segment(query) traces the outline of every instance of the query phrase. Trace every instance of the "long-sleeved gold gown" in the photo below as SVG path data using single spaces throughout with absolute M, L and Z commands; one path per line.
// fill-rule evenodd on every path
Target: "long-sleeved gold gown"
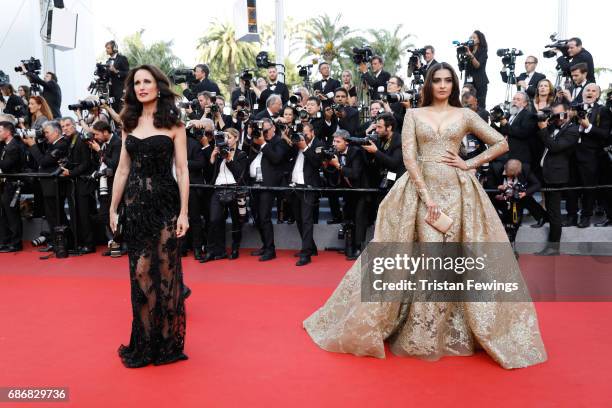
M 392 352 L 398 355 L 407 355 L 434 360 L 446 355 L 471 355 L 479 345 L 504 368 L 524 367 L 545 361 L 547 356 L 540 334 L 535 308 L 531 302 L 415 302 L 406 307 L 397 302 L 361 302 L 361 261 L 357 260 L 324 305 L 304 321 L 304 327 L 315 342 L 324 350 L 385 358 L 384 341 L 389 338 Z M 465 171 L 438 161 L 447 149 L 458 153 L 463 135 L 473 133 L 491 147 L 466 163 L 471 168 L 475 168 L 507 151 L 507 141 L 470 109 L 461 109 L 461 118 L 444 129 L 433 129 L 422 116 L 421 108 L 407 111 L 402 132 L 402 149 L 407 172 L 398 180 L 379 206 L 373 242 L 441 242 L 444 236 L 424 221 L 427 211 L 425 203 L 430 198 L 454 221 L 448 242 L 508 242 L 507 235 L 489 198 L 471 171 Z M 512 258 L 511 273 L 521 275 L 518 263 Z

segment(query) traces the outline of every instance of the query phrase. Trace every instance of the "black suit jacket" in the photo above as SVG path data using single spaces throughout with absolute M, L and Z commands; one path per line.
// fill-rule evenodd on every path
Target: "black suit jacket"
M 480 64 L 479 68 L 477 69 L 472 65 L 471 61 L 468 61 L 465 76 L 467 83 L 467 78 L 471 76 L 473 79 L 473 85 L 478 89 L 489 83 L 488 77 L 486 73 L 486 66 L 488 58 L 488 50 L 480 48 L 477 51 L 474 55 Z
M 27 111 L 27 106 L 24 104 L 22 99 L 18 96 L 13 94 L 8 97 L 3 113 L 7 114 L 11 114 L 17 118 L 24 117 Z
M 324 118 L 322 117 L 320 118 L 311 118 L 310 122 L 313 126 L 314 132 L 316 137 L 327 146 L 331 146 L 333 141 L 333 135 L 336 130 L 337 126 L 337 122 L 332 119 L 332 123 L 328 125 Z
M 334 116 L 334 118 L 337 122 L 337 126 L 341 129 L 348 131 L 351 136 L 355 135 L 359 126 L 359 111 L 355 108 L 347 105 L 344 109 L 345 116 L 341 119 Z
M 527 93 L 530 98 L 534 98 L 537 92 L 537 84 L 542 80 L 546 78 L 546 75 L 536 72 L 534 72 L 528 84 L 527 85 L 527 89 L 522 90 Z M 528 75 L 526 72 L 519 74 L 519 76 L 515 78 L 517 80 L 512 84 L 515 84 L 526 79 Z M 508 83 L 509 78 L 506 71 L 500 71 L 503 83 Z
M 205 77 L 204 79 L 193 84 L 183 91 L 183 95 L 189 100 L 196 99 L 200 92 L 213 92 L 217 95 L 221 94 L 220 90 L 217 84 L 213 81 Z
M 541 183 L 534 173 L 531 171 L 531 167 L 527 164 L 524 164 L 520 173 L 517 178 L 522 184 L 526 185 L 526 195 L 532 195 L 541 189 Z M 504 169 L 504 165 L 493 165 L 489 170 L 485 184 L 485 189 L 497 189 L 498 186 L 503 184 L 505 175 L 503 175 Z
M 48 104 L 52 112 L 54 118 L 59 118 L 62 116 L 60 111 L 61 107 L 62 97 L 61 90 L 57 82 L 53 81 L 48 82 L 43 80 L 36 75 L 32 73 L 27 73 L 26 75 L 31 83 L 35 83 L 39 85 L 43 88 L 42 96 Z
M 232 174 L 235 180 L 238 185 L 245 185 L 245 172 L 247 169 L 249 162 L 247 153 L 244 152 L 238 149 L 236 149 L 233 160 L 226 163 L 228 168 Z M 213 166 L 212 180 L 211 184 L 215 183 L 220 170 L 223 159 L 218 155 Z
M 119 136 L 115 135 L 112 135 L 105 150 L 101 155 L 101 162 L 105 163 L 105 164 L 115 172 L 118 166 L 121 152 L 122 142 Z
M 587 64 L 588 68 L 587 75 L 587 80 L 590 82 L 595 82 L 593 57 L 586 49 L 582 49 L 582 51 L 572 58 L 567 55 L 563 55 L 557 58 L 557 62 L 560 67 L 563 71 L 566 76 L 570 76 L 571 73 L 570 70 L 573 65 L 583 62 Z
M 538 136 L 549 151 L 546 151 L 542 168 L 543 176 L 544 181 L 548 184 L 561 184 L 568 183 L 570 178 L 570 159 L 577 143 L 579 136 L 578 126 L 570 123 L 562 128 L 558 134 L 553 138 L 554 127 L 538 130 Z
M 59 166 L 58 161 L 68 156 L 69 146 L 68 142 L 61 136 L 60 139 L 54 144 L 48 146 L 44 154 L 40 150 L 39 146 L 35 144 L 28 149 L 37 164 L 39 173 L 52 173 L 58 170 Z M 44 197 L 55 196 L 55 184 L 53 179 L 41 179 L 40 183 Z M 64 188 L 64 183 L 60 183 L 60 192 Z
M 323 88 L 323 80 L 318 81 L 313 84 L 313 90 L 318 91 L 322 94 L 326 95 L 331 92 L 332 94 L 337 88 L 341 87 L 341 83 L 337 80 L 330 77 L 326 80 L 326 83 Z M 322 101 L 323 105 L 326 106 L 333 104 L 333 97 L 326 100 Z
M 264 90 L 262 92 L 259 99 L 259 107 L 260 111 L 266 109 L 266 102 L 269 96 L 273 94 L 277 94 L 281 96 L 282 102 L 284 106 L 289 99 L 289 91 L 287 87 L 283 82 L 277 81 L 274 90 L 271 89 L 270 83 L 267 88 Z
M 602 148 L 606 146 L 610 132 L 612 119 L 610 111 L 604 106 L 597 104 L 595 104 L 588 115 L 588 119 L 592 126 L 588 133 L 583 132 L 585 129 L 580 131 L 580 139 L 577 147 L 576 155 L 579 156 L 585 148 L 599 154 Z
M 90 176 L 96 169 L 94 156 L 87 143 L 82 140 L 79 134 L 74 135 L 72 140 L 68 138 L 69 148 L 68 155 L 70 176 L 76 177 L 75 183 L 77 195 L 90 195 L 95 191 L 96 183 L 90 179 L 86 179 L 81 176 Z
M 289 147 L 279 136 L 273 136 L 261 149 L 262 154 L 261 163 L 261 168 L 263 179 L 262 186 L 281 186 L 285 183 L 284 176 L 284 167 Z M 249 156 L 249 166 L 257 156 L 259 152 L 253 144 Z
M 190 184 L 204 184 L 204 176 L 203 172 L 205 167 L 209 164 L 206 160 L 201 144 L 193 137 L 187 137 L 187 159 Z
M 403 160 L 401 136 L 397 131 L 392 136 L 389 144 L 387 148 L 385 148 L 385 144 L 379 139 L 376 144 L 379 149 L 373 154 L 366 153 L 366 157 L 371 158 L 373 165 L 378 171 L 386 169 L 391 172 L 396 173 L 397 179 L 403 175 L 406 171 Z
M 14 137 L 10 143 L 6 144 L 0 152 L 0 169 L 2 173 L 13 174 L 22 172 L 25 164 L 25 156 L 24 147 L 21 141 Z M 14 194 L 15 188 L 14 183 L 9 180 L 7 180 L 4 184 L 3 190 L 9 194 Z
M 517 115 L 511 124 L 507 123 L 505 126 L 501 126 L 500 130 L 503 135 L 507 136 L 509 147 L 509 158 L 519 160 L 523 163 L 532 163 L 531 150 L 532 143 L 531 141 L 537 131 L 537 120 L 535 114 L 525 108 Z
M 204 157 L 206 165 L 204 166 L 203 171 L 204 182 L 207 184 L 211 184 L 213 179 L 213 175 L 214 169 L 212 165 L 210 165 L 210 161 L 214 147 L 213 145 L 209 144 L 206 148 L 200 145 L 200 149 Z
M 113 63 L 114 68 L 118 70 L 117 74 L 112 72 L 110 74 L 111 79 L 110 86 L 110 93 L 116 100 L 121 98 L 123 94 L 124 84 L 126 78 L 128 74 L 130 69 L 128 59 L 124 55 L 118 54 L 117 55 Z
M 434 58 L 430 63 L 423 66 L 422 67 L 422 71 L 425 76 L 426 76 L 428 71 L 430 70 L 432 66 L 438 63 Z
M 316 187 L 321 186 L 320 169 L 322 165 L 322 159 L 320 154 L 317 154 L 317 150 L 323 147 L 323 143 L 315 137 L 308 148 L 303 152 L 304 158 L 303 172 L 304 174 L 304 181 L 305 185 Z M 298 148 L 294 146 L 289 151 L 288 157 L 290 165 L 289 178 L 288 182 L 291 182 L 291 178 L 299 152 Z
M 389 72 L 382 70 L 377 77 L 369 72 L 362 74 L 362 81 L 366 83 L 369 88 L 369 92 L 371 100 L 380 99 L 380 95 L 378 91 L 378 87 L 383 87 L 386 93 L 386 86 L 391 76 Z
M 358 188 L 365 188 L 369 187 L 369 180 L 366 176 L 366 161 L 365 152 L 360 146 L 349 146 L 346 154 L 345 163 L 339 172 L 339 186 Z M 337 154 L 342 165 L 341 155 Z

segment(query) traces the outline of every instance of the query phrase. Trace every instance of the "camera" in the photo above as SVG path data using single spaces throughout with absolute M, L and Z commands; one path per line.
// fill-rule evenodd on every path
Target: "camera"
M 302 98 L 300 94 L 292 94 L 289 98 L 289 100 L 287 104 L 290 107 L 294 108 L 298 106 L 301 101 Z
M 309 119 L 309 115 L 307 111 L 304 109 L 300 109 L 298 115 L 300 120 L 307 120 Z M 318 113 L 320 113 L 319 111 Z
M 507 116 L 503 104 L 500 104 L 495 106 L 489 111 L 491 122 L 499 122 L 504 118 Z
M 315 153 L 320 156 L 323 161 L 328 161 L 334 158 L 334 157 L 337 153 L 334 147 L 318 147 L 315 149 Z
M 358 47 L 353 47 L 352 51 L 353 53 L 352 57 L 352 61 L 357 65 L 359 65 L 363 63 L 367 63 L 371 61 L 374 54 L 372 48 L 368 46 L 364 46 L 360 48 Z
M 247 86 L 247 88 L 249 87 L 250 83 L 253 79 L 253 70 L 247 68 L 241 71 L 239 78 L 245 82 Z
M 92 173 L 91 178 L 95 180 L 98 180 L 103 177 L 112 177 L 114 173 L 113 172 L 112 168 L 110 168 L 106 167 L 106 168 L 96 171 Z
M 171 80 L 172 80 L 174 84 L 188 83 L 188 84 L 197 82 L 194 73 L 192 69 L 184 68 L 180 69 L 176 69 L 171 72 L 169 76 Z
M 22 139 L 33 138 L 37 141 L 41 141 L 44 140 L 44 133 L 42 129 L 23 129 L 17 128 L 15 131 L 15 136 Z
M 511 70 L 514 70 L 516 61 L 516 57 L 523 55 L 523 51 L 513 48 L 509 49 L 508 47 L 504 49 L 497 49 L 497 57 L 501 57 L 503 65 Z
M 86 142 L 92 142 L 94 141 L 94 137 L 93 133 L 89 132 L 84 132 L 79 135 L 80 139 Z
M 468 62 L 467 53 L 468 49 L 474 46 L 474 40 L 469 40 L 462 43 L 458 41 L 453 41 L 453 44 L 457 47 L 456 50 L 457 59 L 458 63 L 458 67 L 460 71 L 466 71 Z
M 527 186 L 523 183 L 517 181 L 517 182 L 506 185 L 505 189 L 502 194 L 503 200 L 513 202 L 518 202 L 520 199 L 520 193 L 526 192 Z
M 545 107 L 540 111 L 537 112 L 536 117 L 538 122 L 544 122 L 550 119 L 551 115 L 552 115 L 552 111 L 549 107 Z
M 346 105 L 334 103 L 334 104 L 331 105 L 331 109 L 335 112 L 344 112 Z
M 368 145 L 375 143 L 379 140 L 379 135 L 375 133 L 371 133 L 364 137 L 347 137 L 347 141 L 350 143 L 361 146 Z
M 388 103 L 407 102 L 412 100 L 414 91 L 409 92 L 399 93 L 385 93 L 381 94 L 381 100 Z
M 261 137 L 263 134 L 263 127 L 264 123 L 261 119 L 257 121 L 253 121 L 249 122 L 248 126 L 251 130 L 251 138 L 253 139 Z
M 297 66 L 298 70 L 298 75 L 303 78 L 308 78 L 311 74 L 311 68 L 314 66 L 311 64 L 307 65 L 303 65 L 305 66 L 299 65 Z
M 5 84 L 10 84 L 10 79 L 9 75 L 5 74 L 4 71 L 0 70 L 0 86 L 7 85 Z
M 552 58 L 556 57 L 556 53 L 555 49 L 560 50 L 565 56 L 567 53 L 568 47 L 567 45 L 570 40 L 558 40 L 556 32 L 549 37 L 553 43 L 545 46 L 545 48 L 551 48 L 551 49 L 543 52 L 543 58 Z
M 587 117 L 588 111 L 588 104 L 580 103 L 572 103 L 570 107 L 571 110 L 576 112 L 576 116 L 578 120 L 584 119 Z
M 414 77 L 420 76 L 424 76 L 425 72 L 424 72 L 418 67 L 419 65 L 420 57 L 424 56 L 426 52 L 425 47 L 420 49 L 415 49 L 413 50 L 409 49 L 406 51 L 412 54 L 409 58 L 408 63 L 407 77 L 409 77 L 416 76 Z
M 114 103 L 114 98 L 99 98 L 99 100 L 87 100 L 79 101 L 78 103 L 69 105 L 68 109 L 73 111 L 80 110 L 89 110 L 98 107 L 100 107 L 105 104 L 109 105 Z
M 299 143 L 301 140 L 305 140 L 303 133 L 297 132 L 293 132 L 291 136 L 291 142 L 295 144 L 295 143 Z
M 21 63 L 25 66 L 26 70 L 26 72 L 31 73 L 39 74 L 42 67 L 40 60 L 33 57 L 29 58 L 31 59 L 25 60 L 21 60 Z M 23 68 L 21 66 L 17 66 L 16 68 L 15 66 L 15 72 L 23 72 Z
M 178 103 L 178 107 L 183 109 L 187 109 L 189 108 L 195 111 L 199 110 L 200 109 L 200 105 L 198 99 L 194 99 L 187 102 L 180 102 Z
M 256 55 L 256 66 L 259 68 L 266 69 L 270 67 L 275 66 L 275 64 L 269 61 L 269 56 L 268 52 L 264 51 L 262 51 Z

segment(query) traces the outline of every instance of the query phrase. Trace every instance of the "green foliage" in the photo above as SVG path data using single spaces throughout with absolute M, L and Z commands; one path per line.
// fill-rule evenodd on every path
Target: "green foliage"
M 411 36 L 410 34 L 404 35 L 401 34 L 402 25 L 400 24 L 392 31 L 386 29 L 368 30 L 368 32 L 372 37 L 370 44 L 375 53 L 383 57 L 386 70 L 392 73 L 392 74 L 400 71 L 401 65 L 401 56 L 405 55 L 406 49 L 413 47 L 412 43 L 408 41 Z
M 155 42 L 148 46 L 143 43 L 142 36 L 144 29 L 124 38 L 123 45 L 124 54 L 127 58 L 131 67 L 133 68 L 143 64 L 150 64 L 155 65 L 168 75 L 173 70 L 184 65 L 179 58 L 175 56 L 172 51 L 173 41 L 161 41 Z

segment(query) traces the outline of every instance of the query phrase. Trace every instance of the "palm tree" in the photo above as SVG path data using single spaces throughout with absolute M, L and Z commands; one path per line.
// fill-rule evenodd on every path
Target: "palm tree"
M 383 57 L 385 65 L 387 71 L 395 73 L 399 71 L 401 67 L 401 56 L 405 51 L 407 49 L 414 46 L 408 40 L 411 36 L 411 34 L 402 35 L 399 31 L 403 28 L 401 23 L 392 31 L 386 29 L 378 30 L 369 29 L 368 32 L 372 36 L 373 40 L 370 44 L 374 51 L 379 55 Z
M 131 67 L 135 67 L 144 64 L 150 64 L 158 66 L 162 71 L 168 75 L 171 71 L 183 65 L 180 59 L 174 55 L 172 49 L 173 41 L 159 41 L 147 46 L 143 43 L 142 36 L 144 29 L 124 38 L 123 47 L 126 50 L 125 53 Z
M 200 38 L 196 49 L 200 50 L 200 60 L 207 63 L 211 71 L 211 75 L 218 80 L 220 88 L 224 92 L 231 92 L 235 86 L 235 77 L 239 69 L 251 67 L 255 66 L 255 57 L 259 47 L 258 45 L 250 43 L 236 41 L 235 36 L 235 29 L 231 23 L 221 23 L 216 20 L 208 30 L 208 34 Z

